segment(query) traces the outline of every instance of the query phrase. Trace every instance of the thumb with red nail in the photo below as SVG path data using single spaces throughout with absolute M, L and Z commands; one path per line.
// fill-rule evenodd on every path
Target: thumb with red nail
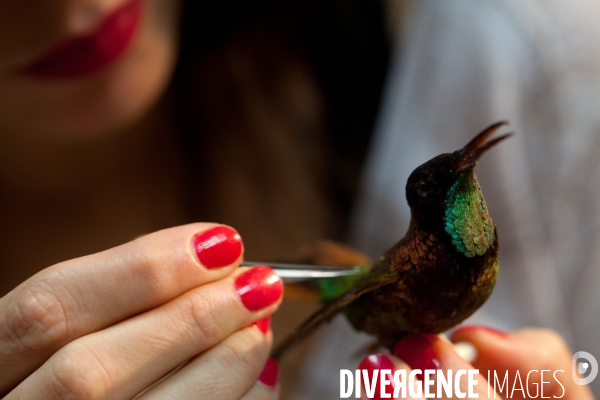
M 503 398 L 519 399 L 538 398 L 559 398 L 567 400 L 590 400 L 595 399 L 588 385 L 575 384 L 573 379 L 572 362 L 573 354 L 563 338 L 557 333 L 548 329 L 532 328 L 527 328 L 507 333 L 480 326 L 467 326 L 458 328 L 453 334 L 451 340 L 456 343 L 470 343 L 476 350 L 477 354 L 472 364 L 485 376 L 490 376 L 490 385 L 494 385 L 496 375 L 500 382 L 507 376 L 508 388 L 498 391 Z M 523 391 L 513 390 L 513 386 L 519 389 L 519 381 L 522 381 Z
M 494 394 L 491 390 L 488 397 L 488 387 L 486 379 L 475 371 L 474 367 L 466 362 L 455 352 L 451 344 L 435 335 L 427 334 L 408 334 L 398 341 L 394 349 L 394 355 L 379 354 L 368 356 L 359 364 L 359 369 L 366 370 L 371 381 L 363 384 L 364 389 L 360 399 L 378 399 L 389 398 L 416 399 L 435 398 L 439 399 L 462 398 L 468 398 L 478 394 L 478 398 L 493 398 Z M 452 385 L 438 389 L 436 382 L 436 375 L 442 372 Z M 392 369 L 387 378 L 393 382 L 382 389 L 381 371 Z M 368 391 L 369 385 L 373 386 L 375 370 L 378 370 L 375 390 Z M 456 376 L 458 371 L 464 371 Z M 469 370 L 473 371 L 469 377 Z
M 408 334 L 398 341 L 392 355 L 376 354 L 364 358 L 359 365 L 362 379 L 361 399 L 403 398 L 408 399 L 436 398 L 441 399 L 466 398 L 495 399 L 501 398 L 524 399 L 548 397 L 568 399 L 589 400 L 594 398 L 587 386 L 576 385 L 571 378 L 571 352 L 558 334 L 547 330 L 527 329 L 508 334 L 490 328 L 468 326 L 456 330 L 452 337 L 454 345 L 443 336 L 428 334 Z M 464 359 L 464 349 L 468 349 L 472 364 Z M 542 369 L 546 375 L 541 375 Z

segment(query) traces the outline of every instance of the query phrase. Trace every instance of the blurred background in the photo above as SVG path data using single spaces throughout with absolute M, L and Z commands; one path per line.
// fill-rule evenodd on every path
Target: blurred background
M 216 221 L 236 227 L 244 239 L 247 260 L 293 261 L 302 255 L 302 249 L 322 239 L 338 240 L 375 258 L 403 236 L 408 226 L 409 212 L 404 195 L 405 180 L 416 166 L 440 153 L 456 150 L 493 121 L 508 120 L 515 136 L 485 156 L 476 169 L 501 241 L 500 278 L 490 301 L 468 321 L 507 330 L 532 325 L 559 330 L 574 351 L 586 351 L 600 357 L 600 160 L 600 24 L 600 3 L 592 0 L 418 0 L 260 0 L 251 2 L 232 0 L 208 3 L 185 1 L 181 13 L 179 53 L 171 76 L 138 125 L 155 127 L 147 152 L 138 158 L 136 141 L 117 135 L 59 146 L 49 139 L 29 145 L 28 169 L 44 168 L 51 164 L 46 154 L 62 155 L 60 171 L 73 175 L 73 182 L 34 187 L 15 180 L 14 139 L 0 138 L 0 215 L 0 265 L 8 265 L 0 288 L 4 294 L 37 270 L 57 262 L 112 247 L 146 232 L 192 221 Z M 334 399 L 339 395 L 338 369 L 355 369 L 368 338 L 353 331 L 343 318 L 338 318 L 292 352 L 282 362 L 282 399 Z M 287 301 L 273 319 L 276 340 L 291 332 L 317 306 L 299 301 Z M 82 190 L 80 185 L 108 181 L 118 175 L 122 185 L 100 200 L 91 201 L 93 190 Z M 107 154 L 116 147 L 124 150 L 144 171 L 127 168 Z M 32 234 L 45 238 L 33 255 L 25 246 Z M 156 189 L 167 181 L 172 195 Z M 143 194 L 121 198 L 130 189 Z M 600 396 L 600 379 L 591 385 Z

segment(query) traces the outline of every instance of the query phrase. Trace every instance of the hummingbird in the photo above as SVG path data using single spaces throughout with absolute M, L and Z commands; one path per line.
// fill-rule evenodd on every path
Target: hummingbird
M 411 210 L 411 220 L 406 235 L 387 251 L 362 275 L 310 317 L 274 351 L 273 356 L 278 359 L 293 345 L 310 334 L 320 325 L 342 311 L 355 329 L 376 336 L 378 345 L 393 349 L 396 342 L 406 333 L 441 333 L 457 325 L 476 311 L 489 297 L 495 284 L 499 268 L 499 247 L 497 233 L 475 173 L 476 163 L 485 152 L 512 134 L 507 134 L 488 140 L 505 122 L 498 122 L 485 129 L 460 150 L 439 155 L 416 168 L 409 177 L 406 186 L 406 197 Z

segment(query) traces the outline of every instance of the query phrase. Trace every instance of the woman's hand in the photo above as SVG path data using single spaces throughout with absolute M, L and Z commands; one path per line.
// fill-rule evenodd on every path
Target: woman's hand
M 594 397 L 589 387 L 575 384 L 572 378 L 572 358 L 573 354 L 562 337 L 554 331 L 536 328 L 528 328 L 508 333 L 501 332 L 481 326 L 466 326 L 456 330 L 452 336 L 452 341 L 456 343 L 461 342 L 471 343 L 477 349 L 477 357 L 473 363 L 474 367 L 479 369 L 486 378 L 489 370 L 492 386 L 495 372 L 501 381 L 508 370 L 508 380 L 511 384 L 508 392 L 512 391 L 512 384 L 515 380 L 518 372 L 524 386 L 526 396 L 519 397 L 521 392 L 515 391 L 514 399 L 531 398 L 542 398 L 541 389 L 541 371 L 544 370 L 544 397 L 561 398 L 567 400 L 592 400 Z M 503 397 L 507 397 L 507 390 L 502 390 Z M 536 372 L 531 372 L 529 382 L 527 382 L 527 377 L 531 370 Z
M 385 369 L 395 371 L 404 370 L 407 378 L 413 369 L 425 370 L 429 369 L 440 370 L 446 373 L 451 369 L 455 375 L 458 370 L 469 370 L 478 369 L 480 373 L 472 375 L 476 383 L 472 391 L 481 399 L 497 399 L 504 398 L 519 399 L 542 398 L 542 387 L 544 398 L 560 398 L 568 400 L 593 400 L 594 398 L 588 387 L 576 385 L 571 378 L 571 352 L 559 335 L 551 331 L 539 329 L 525 329 L 508 334 L 483 327 L 469 326 L 457 329 L 452 336 L 452 342 L 468 343 L 475 348 L 476 357 L 472 365 L 462 359 L 448 341 L 438 336 L 422 334 L 409 334 L 398 342 L 394 350 L 394 355 L 378 354 L 368 356 L 360 362 L 359 369 L 366 369 L 372 377 L 372 371 Z M 468 375 L 463 375 L 460 380 L 460 392 L 467 395 L 461 398 L 468 398 Z M 407 391 L 407 399 L 425 399 L 424 395 L 411 397 Z M 375 389 L 375 399 L 380 399 L 380 385 Z M 386 393 L 392 394 L 394 386 L 386 386 Z M 443 390 L 441 399 L 459 398 L 446 395 Z M 437 390 L 434 384 L 430 392 L 436 394 Z M 498 378 L 494 389 L 494 372 Z M 363 387 L 362 399 L 367 399 Z M 392 375 L 388 375 L 387 380 L 393 380 Z M 543 378 L 541 374 L 542 370 L 546 371 Z M 504 385 L 503 389 L 499 389 L 499 384 Z M 453 396 L 457 394 L 453 386 Z M 489 386 L 487 378 L 489 373 L 490 379 Z
M 243 248 L 240 237 L 233 229 L 213 224 L 191 224 L 150 234 L 110 250 L 61 263 L 43 270 L 0 299 L 0 395 L 5 394 L 5 399 L 131 399 L 144 390 L 141 399 L 198 399 L 276 398 L 277 365 L 267 361 L 272 339 L 268 318 L 278 307 L 283 289 L 281 281 L 268 267 L 236 269 L 242 258 Z M 152 385 L 187 360 L 191 360 L 158 384 Z

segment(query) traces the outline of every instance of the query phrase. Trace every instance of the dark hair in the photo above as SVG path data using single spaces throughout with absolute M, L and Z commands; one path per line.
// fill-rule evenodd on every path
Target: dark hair
M 222 2 L 187 1 L 184 6 L 181 39 L 181 54 L 173 86 L 177 118 L 190 165 L 189 182 L 203 182 L 190 185 L 190 220 L 216 220 L 236 226 L 243 235 L 249 253 L 253 258 L 290 259 L 298 246 L 322 238 L 341 239 L 357 186 L 378 104 L 388 58 L 388 46 L 384 27 L 382 2 L 372 0 L 332 0 L 252 1 L 233 0 Z

